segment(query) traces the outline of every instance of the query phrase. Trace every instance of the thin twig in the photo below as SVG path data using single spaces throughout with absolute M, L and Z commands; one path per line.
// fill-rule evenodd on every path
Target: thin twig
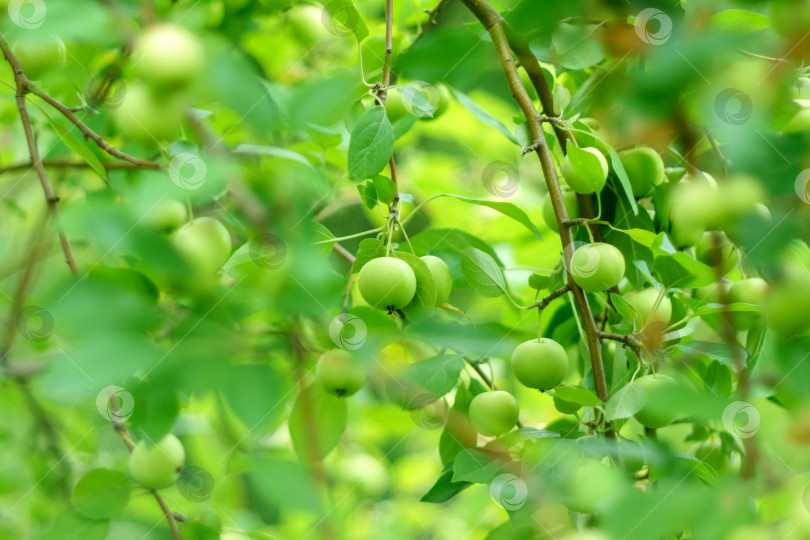
M 529 309 L 537 308 L 541 311 L 544 309 L 554 300 L 565 294 L 571 290 L 570 284 L 566 284 L 562 287 L 554 291 L 540 301 L 530 306 Z
M 50 212 L 59 236 L 66 262 L 74 276 L 79 275 L 68 237 L 61 225 L 58 203 L 59 199 L 54 193 L 43 164 L 36 142 L 26 103 L 26 97 L 27 88 L 30 82 L 25 75 L 19 62 L 13 53 L 4 36 L 0 33 L 0 49 L 14 72 L 14 78 L 16 86 L 15 98 L 23 127 L 32 164 L 38 176 L 49 207 Z
M 47 168 L 91 168 L 87 162 L 74 160 L 69 158 L 42 159 L 42 165 Z M 121 169 L 131 169 L 140 168 L 139 166 L 130 162 L 114 161 L 102 161 L 101 163 L 104 168 L 108 170 Z M 0 174 L 33 168 L 34 164 L 30 161 L 13 164 L 4 166 L 0 166 Z
M 599 334 L 602 339 L 612 340 L 615 341 L 620 342 L 636 351 L 638 351 L 643 347 L 643 343 L 639 339 L 632 335 L 627 335 L 609 332 L 600 331 Z

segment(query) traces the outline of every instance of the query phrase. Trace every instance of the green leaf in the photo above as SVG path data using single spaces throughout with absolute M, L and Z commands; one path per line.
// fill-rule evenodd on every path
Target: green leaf
M 351 0 L 328 0 L 324 3 L 333 18 L 332 25 L 343 31 L 348 31 L 352 33 L 358 42 L 363 41 L 369 34 L 368 28 L 365 22 Z
M 367 263 L 372 259 L 381 257 L 385 255 L 385 246 L 383 242 L 374 238 L 367 238 L 360 242 L 355 261 L 353 264 L 352 272 L 354 273 L 358 272 Z
M 636 242 L 646 247 L 651 248 L 663 237 L 663 233 L 656 233 L 648 230 L 636 228 L 624 230 L 625 229 L 612 228 L 615 232 L 620 232 L 628 236 Z
M 702 287 L 715 281 L 716 277 L 713 268 L 696 260 L 684 252 L 676 252 L 672 254 L 662 254 L 658 253 L 653 264 L 653 270 L 658 276 L 662 284 L 669 288 L 677 287 L 682 288 Z
M 736 33 L 751 33 L 768 28 L 770 24 L 769 18 L 765 15 L 750 11 L 735 9 L 728 9 L 714 14 L 711 18 L 712 26 L 718 29 Z
M 619 295 L 611 294 L 610 299 L 619 314 L 624 319 L 630 321 L 635 321 L 638 316 L 638 311 L 623 298 Z
M 377 199 L 381 202 L 387 205 L 392 205 L 396 192 L 396 187 L 391 179 L 385 176 L 377 175 L 372 180 L 377 196 Z
M 646 391 L 638 385 L 631 383 L 618 390 L 614 395 L 610 397 L 605 406 L 605 417 L 607 421 L 612 421 L 618 419 L 627 418 L 633 415 L 641 409 L 648 399 L 648 395 Z
M 425 495 L 420 500 L 421 502 L 436 503 L 446 502 L 462 491 L 473 484 L 469 482 L 452 482 L 453 471 L 449 470 L 441 475 L 437 481 Z
M 585 406 L 593 407 L 601 405 L 603 403 L 596 394 L 591 390 L 583 387 L 575 386 L 569 386 L 565 385 L 554 388 L 554 396 L 563 400 Z
M 405 366 L 402 372 L 402 376 L 419 388 L 439 397 L 446 395 L 455 387 L 464 368 L 464 361 L 461 356 L 453 354 L 443 354 Z
M 311 477 L 300 465 L 292 461 L 273 459 L 260 459 L 250 462 L 251 468 L 247 474 L 247 478 L 265 504 L 277 507 L 292 508 L 319 513 L 322 509 L 319 495 L 313 484 Z
M 638 215 L 638 206 L 634 197 L 631 184 L 618 154 L 613 147 L 609 146 L 604 140 L 594 134 L 591 135 L 603 142 L 609 149 L 611 165 L 625 193 L 627 199 L 633 211 L 634 215 Z
M 692 341 L 685 344 L 678 344 L 676 348 L 687 354 L 698 356 L 705 356 L 729 366 L 736 366 L 735 358 L 739 355 L 738 358 L 747 359 L 748 355 L 747 351 L 742 347 L 738 345 L 732 350 L 725 343 L 721 343 L 705 341 Z
M 250 144 L 243 143 L 237 146 L 232 152 L 236 154 L 269 156 L 288 160 L 296 162 L 314 170 L 312 164 L 302 155 L 291 150 L 276 147 Z
M 501 270 L 493 258 L 484 252 L 472 247 L 468 247 L 462 251 L 461 266 L 462 272 L 472 288 L 485 297 L 496 297 L 506 293 L 506 284 Z
M 289 424 L 289 429 L 295 451 L 302 462 L 309 462 L 314 459 L 319 460 L 325 457 L 337 444 L 341 438 L 346 426 L 347 412 L 346 400 L 327 393 L 318 385 L 311 385 L 298 395 L 290 415 Z
M 435 282 L 429 269 L 425 263 L 418 257 L 412 254 L 398 251 L 394 255 L 404 261 L 412 268 L 417 279 L 417 286 L 416 293 L 413 299 L 403 310 L 407 315 L 422 314 L 429 314 L 433 312 L 436 304 L 437 291 Z
M 218 387 L 231 409 L 250 431 L 268 426 L 279 417 L 284 408 L 284 398 L 288 391 L 285 379 L 268 364 L 246 364 L 244 365 L 232 365 L 223 375 Z
M 365 111 L 363 115 L 358 119 L 351 134 L 348 156 L 349 173 L 353 180 L 360 181 L 375 177 L 386 165 L 389 161 L 393 152 L 394 132 L 382 106 L 374 106 Z
M 457 482 L 488 483 L 495 479 L 501 472 L 500 468 L 490 456 L 477 449 L 465 449 L 460 452 L 454 460 L 452 481 Z
M 517 140 L 507 127 L 501 121 L 497 119 L 477 104 L 465 94 L 454 88 L 451 91 L 459 102 L 475 117 L 482 122 L 497 129 L 512 143 L 518 144 Z
M 61 122 L 55 120 L 40 107 L 38 108 L 48 119 L 62 142 L 63 142 L 97 173 L 106 184 L 110 185 L 107 172 L 99 159 L 90 148 L 88 143 L 81 140 L 72 134 L 70 130 L 64 126 Z
M 115 516 L 125 508 L 129 500 L 132 483 L 123 473 L 114 470 L 99 468 L 87 472 L 78 482 L 73 491 L 70 500 L 74 507 L 85 516 L 95 519 L 106 519 Z
M 492 201 L 479 199 L 475 199 L 453 194 L 444 194 L 444 196 L 452 197 L 466 202 L 472 204 L 488 207 L 497 211 L 506 216 L 511 218 L 524 226 L 534 235 L 536 239 L 541 240 L 538 229 L 523 210 L 511 203 L 500 201 Z
M 86 517 L 74 509 L 69 509 L 58 516 L 49 528 L 45 533 L 37 537 L 37 540 L 104 540 L 107 536 L 109 528 L 109 522 L 105 520 L 97 520 Z
M 553 60 L 568 69 L 579 70 L 595 65 L 605 58 L 605 50 L 593 34 L 599 29 L 599 25 L 576 25 L 565 23 L 559 23 L 552 36 Z
M 600 160 L 597 156 L 590 152 L 579 148 L 573 145 L 569 145 L 567 155 L 569 162 L 578 176 L 582 179 L 585 184 L 595 192 L 600 192 L 604 186 L 606 181 Z

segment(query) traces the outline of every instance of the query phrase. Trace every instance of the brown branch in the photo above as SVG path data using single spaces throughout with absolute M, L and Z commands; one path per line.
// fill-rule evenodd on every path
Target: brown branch
M 620 342 L 629 347 L 638 353 L 643 346 L 643 343 L 633 335 L 626 335 L 609 332 L 601 331 L 600 330 L 599 335 L 602 339 L 606 339 Z
M 74 160 L 69 158 L 42 159 L 42 165 L 47 168 L 91 168 L 87 162 Z M 108 170 L 123 169 L 131 169 L 140 168 L 139 166 L 130 162 L 110 161 L 102 161 L 101 163 L 104 168 Z M 0 174 L 33 168 L 34 166 L 33 162 L 27 161 L 4 166 L 0 166 Z
M 572 254 L 567 248 L 573 243 L 571 229 L 565 223 L 569 218 L 563 202 L 562 195 L 552 157 L 547 144 L 538 113 L 523 85 L 517 72 L 504 31 L 500 14 L 484 0 L 461 0 L 479 20 L 490 35 L 504 69 L 507 81 L 514 97 L 527 120 L 532 138 L 538 144 L 535 152 L 538 156 L 559 227 L 566 265 L 568 265 Z M 568 284 L 571 288 L 584 328 L 591 360 L 596 392 L 602 401 L 607 401 L 608 397 L 598 329 L 585 293 L 573 281 L 569 273 Z
M 337 243 L 333 243 L 333 250 L 350 264 L 354 263 L 356 259 L 354 255 L 353 255 L 347 250 Z
M 13 53 L 4 36 L 0 33 L 0 49 L 13 71 L 16 88 L 15 98 L 23 127 L 32 164 L 38 175 L 55 226 L 58 234 L 66 262 L 73 275 L 79 275 L 68 237 L 61 225 L 58 204 L 59 199 L 54 193 L 43 164 L 36 142 L 26 103 L 26 95 L 29 83 L 18 60 Z
M 547 307 L 552 301 L 562 296 L 571 290 L 570 284 L 567 284 L 562 287 L 549 294 L 549 295 L 542 300 L 530 306 L 529 305 L 529 309 L 537 308 L 541 311 Z

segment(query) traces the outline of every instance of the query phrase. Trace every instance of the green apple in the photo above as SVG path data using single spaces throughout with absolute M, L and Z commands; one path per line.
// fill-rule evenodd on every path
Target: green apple
M 705 286 L 697 288 L 695 290 L 694 298 L 702 302 L 718 304 L 721 302 L 721 292 L 720 287 L 724 287 L 728 290 L 728 286 L 725 281 L 720 284 L 715 282 Z
M 193 220 L 177 230 L 172 239 L 172 243 L 175 248 L 200 276 L 209 276 L 216 273 L 225 263 L 229 259 L 232 249 L 230 234 L 223 224 L 214 218 L 202 217 Z
M 710 439 L 699 443 L 690 450 L 690 454 L 714 468 L 717 473 L 721 475 L 732 470 L 732 464 L 728 457 L 722 452 L 722 442 L 718 439 Z M 739 464 L 739 459 L 736 463 Z
M 609 170 L 607 162 L 603 154 L 596 148 L 590 147 L 580 149 L 597 157 L 601 173 L 598 178 L 589 180 L 584 178 L 577 173 L 570 161 L 570 156 L 566 154 L 561 164 L 560 169 L 567 185 L 574 191 L 581 194 L 588 194 L 601 191 L 605 184 Z
M 449 297 L 452 287 L 452 275 L 448 266 L 441 258 L 431 255 L 427 255 L 420 258 L 427 266 L 436 285 L 437 292 L 436 305 L 439 306 L 445 303 Z
M 206 61 L 205 51 L 198 37 L 179 25 L 159 24 L 147 28 L 136 39 L 133 51 L 133 67 L 142 79 L 157 87 L 181 87 L 198 78 L 205 69 Z
M 629 180 L 635 197 L 643 197 L 649 194 L 652 189 L 663 182 L 665 178 L 664 165 L 662 158 L 655 150 L 649 147 L 638 147 L 632 149 L 623 151 L 619 153 L 620 160 Z
M 147 223 L 153 228 L 162 231 L 172 231 L 182 226 L 187 221 L 188 215 L 186 205 L 175 199 L 165 199 L 156 205 L 149 213 L 146 218 Z
M 596 459 L 586 458 L 580 460 L 574 470 L 568 473 L 570 476 L 558 496 L 560 500 L 566 507 L 575 512 L 590 514 L 598 510 L 600 505 L 604 505 L 621 485 L 620 473 L 606 464 Z
M 743 303 L 763 306 L 768 295 L 769 287 L 768 283 L 764 280 L 756 277 L 735 281 L 731 286 L 728 294 L 730 303 Z M 732 312 L 735 327 L 738 331 L 743 330 L 748 330 L 756 319 L 758 314 L 755 312 Z
M 564 205 L 568 214 L 569 219 L 576 219 L 580 217 L 579 207 L 576 192 L 565 189 L 561 191 Z M 544 220 L 550 229 L 556 232 L 560 232 L 553 206 L 550 194 L 547 194 L 543 202 L 542 213 Z
M 556 341 L 546 338 L 540 338 L 536 340 L 529 340 L 518 345 L 513 352 L 511 357 L 512 369 L 518 381 L 527 387 L 545 391 L 561 383 L 567 374 L 569 365 L 568 357 L 563 347 Z
M 409 112 L 398 89 L 391 88 L 387 91 L 386 96 L 385 107 L 386 115 L 392 124 L 409 114 Z
M 625 261 L 623 255 L 615 246 L 604 243 L 595 243 L 582 246 L 575 251 L 570 262 L 570 272 L 576 284 L 587 292 L 599 292 L 616 286 L 624 276 L 625 270 Z
M 737 248 L 728 238 L 724 233 L 716 231 L 704 233 L 699 241 L 695 246 L 695 251 L 696 259 L 701 262 L 710 266 L 714 265 L 713 252 L 715 245 L 714 235 L 720 234 L 719 244 L 723 274 L 727 273 L 739 263 L 739 252 Z
M 475 396 L 470 403 L 468 412 L 470 421 L 481 434 L 488 436 L 499 436 L 511 430 L 518 421 L 519 411 L 517 401 L 510 393 L 503 391 L 492 391 L 481 393 Z
M 431 121 L 436 119 L 443 115 L 452 100 L 452 94 L 448 86 L 443 83 L 439 83 L 434 86 L 437 95 L 433 96 L 428 93 L 428 99 L 431 100 L 431 104 L 435 107 L 431 116 L 424 117 L 423 120 L 427 121 Z M 432 101 L 437 99 L 436 103 L 432 103 Z
M 185 460 L 185 452 L 181 442 L 174 434 L 167 434 L 156 444 L 152 446 L 147 446 L 146 442 L 142 440 L 134 448 L 129 458 L 129 469 L 132 476 L 139 483 L 150 489 L 158 489 L 166 487 L 176 482 Z
M 40 78 L 49 71 L 60 68 L 66 64 L 66 48 L 62 39 L 55 35 L 46 35 L 42 33 L 24 34 L 13 43 L 12 51 L 17 58 L 24 72 L 29 79 L 35 80 Z
M 630 291 L 622 296 L 639 313 L 638 328 L 643 328 L 651 323 L 655 322 L 667 324 L 672 316 L 672 304 L 670 299 L 666 296 L 662 297 L 660 302 L 656 308 L 655 305 L 660 293 L 653 288 L 647 288 L 640 291 Z
M 700 230 L 701 235 L 704 229 L 714 228 L 720 225 L 723 218 L 722 201 L 719 197 L 719 191 L 705 182 L 683 181 L 677 184 L 670 190 L 669 197 L 670 218 L 671 222 L 678 225 L 681 229 L 676 233 L 690 240 L 695 236 L 694 229 Z
M 647 393 L 647 400 L 640 410 L 633 416 L 643 425 L 650 428 L 659 428 L 669 425 L 677 415 L 677 408 L 671 402 L 672 396 L 677 387 L 676 381 L 668 376 L 660 374 L 639 377 L 633 382 Z
M 339 397 L 350 396 L 354 394 L 365 384 L 366 378 L 365 370 L 348 350 L 334 349 L 322 354 L 316 366 L 316 378 L 326 391 Z
M 411 267 L 404 261 L 391 257 L 381 257 L 372 260 L 365 264 L 360 271 L 357 279 L 360 292 L 365 301 L 375 308 L 382 309 L 392 308 L 402 309 L 410 303 L 416 292 L 416 277 Z
M 146 142 L 171 140 L 176 137 L 183 121 L 184 107 L 178 97 L 152 91 L 149 87 L 141 83 L 132 83 L 127 86 L 124 98 L 120 106 L 113 111 L 114 121 L 121 134 L 126 138 Z
M 796 272 L 787 275 L 785 279 L 775 284 L 771 290 L 765 304 L 766 315 L 769 327 L 781 335 L 787 336 L 801 332 L 810 327 L 810 280 L 810 274 Z

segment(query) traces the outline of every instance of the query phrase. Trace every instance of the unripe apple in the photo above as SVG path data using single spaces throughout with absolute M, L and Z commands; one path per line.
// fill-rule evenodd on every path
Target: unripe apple
M 569 219 L 576 219 L 580 217 L 579 207 L 577 197 L 577 193 L 566 189 L 562 191 L 562 197 Z M 542 213 L 544 220 L 550 229 L 556 232 L 560 232 L 553 206 L 550 194 L 547 194 L 543 202 Z
M 664 165 L 662 158 L 655 150 L 649 147 L 639 147 L 623 151 L 619 153 L 620 159 L 631 185 L 633 193 L 635 197 L 642 197 L 648 195 L 653 188 L 663 182 L 665 178 Z
M 187 221 L 188 215 L 186 205 L 175 199 L 166 199 L 159 203 L 148 215 L 146 219 L 149 225 L 155 229 L 162 231 L 172 231 L 180 227 Z
M 113 111 L 114 121 L 121 134 L 126 138 L 150 143 L 156 141 L 172 140 L 176 137 L 183 121 L 184 107 L 182 102 L 175 96 L 168 96 L 158 92 L 154 92 L 146 85 L 139 83 L 132 83 L 127 86 L 124 99 L 120 106 Z
M 142 79 L 158 87 L 176 87 L 185 85 L 200 76 L 205 68 L 206 61 L 204 48 L 198 38 L 193 33 L 177 25 L 159 24 L 148 28 L 136 39 L 133 51 L 133 66 Z
M 55 35 L 46 35 L 42 33 L 22 34 L 14 43 L 12 51 L 17 58 L 24 72 L 29 79 L 35 80 L 40 78 L 49 71 L 60 68 L 66 64 L 66 47 L 61 38 Z
M 676 381 L 668 376 L 660 374 L 646 375 L 638 378 L 633 383 L 645 390 L 647 394 L 647 401 L 634 416 L 642 425 L 651 428 L 659 428 L 669 425 L 677 415 L 677 410 L 670 401 L 677 386 Z
M 591 147 L 587 147 L 581 149 L 596 156 L 601 168 L 601 175 L 594 184 L 583 178 L 578 174 L 570 162 L 569 155 L 564 156 L 560 169 L 566 183 L 573 191 L 583 194 L 588 194 L 601 191 L 605 184 L 609 169 L 607 162 L 604 156 L 597 148 Z
M 168 434 L 153 446 L 147 446 L 146 442 L 142 440 L 134 448 L 129 458 L 129 469 L 132 476 L 139 483 L 150 489 L 158 489 L 166 487 L 176 482 L 185 460 L 185 453 L 182 443 L 174 434 Z
M 386 115 L 392 124 L 409 114 L 409 112 L 398 89 L 388 89 L 386 96 L 385 107 Z
M 436 305 L 439 306 L 445 303 L 449 297 L 452 287 L 452 275 L 448 266 L 441 258 L 431 255 L 427 255 L 420 258 L 426 264 L 435 283 L 437 292 Z
M 434 104 L 432 104 L 435 108 L 432 116 L 423 117 L 423 120 L 430 121 L 437 119 L 447 110 L 452 99 L 452 94 L 448 86 L 443 83 L 437 83 L 434 87 L 438 97 L 438 101 Z
M 720 287 L 725 287 L 727 290 L 729 287 L 727 283 L 723 282 L 719 284 L 715 282 L 705 286 L 695 289 L 694 298 L 702 302 L 718 304 L 721 302 L 721 292 Z
M 670 220 L 670 237 L 675 246 L 682 248 L 690 247 L 696 245 L 701 239 L 705 232 L 703 220 L 691 213 L 686 211 L 678 211 L 672 213 Z
M 519 411 L 517 401 L 510 393 L 503 391 L 490 391 L 477 394 L 470 403 L 468 415 L 471 422 L 479 432 L 487 436 L 498 436 L 511 430 L 518 421 Z
M 410 303 L 416 292 L 416 277 L 411 267 L 404 261 L 391 257 L 380 257 L 370 261 L 363 266 L 358 275 L 358 286 L 361 294 L 366 302 L 370 305 L 379 309 L 386 309 L 391 307 L 399 309 L 403 308 Z
M 731 461 L 724 454 L 722 450 L 722 444 L 720 440 L 716 439 L 711 439 L 698 443 L 690 452 L 690 454 L 714 468 L 718 475 L 722 475 L 739 467 L 733 467 Z M 736 465 L 739 466 L 739 460 L 737 460 Z
M 729 290 L 729 303 L 743 303 L 763 306 L 768 295 L 769 287 L 768 283 L 764 280 L 757 277 L 738 280 L 732 284 Z M 735 328 L 738 330 L 748 330 L 756 319 L 758 314 L 755 312 L 732 312 Z
M 605 504 L 621 485 L 620 473 L 606 464 L 594 459 L 586 458 L 580 460 L 569 480 L 563 487 L 563 491 L 559 496 L 560 501 L 569 509 L 576 512 L 588 514 L 593 513 L 599 509 L 600 504 Z
M 718 191 L 705 182 L 685 182 L 681 181 L 672 188 L 669 195 L 670 220 L 674 223 L 680 223 L 681 229 L 678 233 L 686 236 L 689 227 L 696 228 L 700 230 L 717 227 L 722 221 L 723 213 L 721 208 L 722 202 L 719 198 Z
M 789 275 L 782 281 L 774 285 L 765 303 L 768 326 L 782 336 L 788 336 L 806 330 L 810 325 L 810 279 L 810 274 L 797 272 Z
M 724 274 L 728 272 L 739 263 L 739 252 L 737 248 L 728 238 L 724 233 L 716 231 L 712 231 L 704 233 L 700 240 L 695 246 L 695 251 L 696 259 L 701 262 L 710 266 L 714 266 L 713 253 L 715 242 L 714 236 L 720 234 L 719 243 L 722 269 Z
M 511 357 L 512 369 L 518 381 L 527 387 L 545 391 L 561 383 L 567 374 L 569 361 L 564 348 L 554 340 L 546 338 L 541 338 L 536 340 L 529 340 L 518 345 L 513 352 Z
M 576 284 L 588 292 L 599 292 L 616 286 L 624 276 L 625 270 L 625 261 L 623 255 L 615 246 L 604 243 L 595 243 L 582 246 L 575 251 L 570 262 L 570 272 Z
M 366 372 L 350 352 L 342 349 L 333 349 L 322 354 L 316 366 L 316 378 L 326 391 L 339 397 L 350 396 L 354 394 L 366 383 Z
M 198 274 L 202 276 L 210 276 L 217 272 L 229 258 L 231 253 L 231 239 L 228 231 L 223 224 L 214 218 L 202 217 L 189 222 L 176 231 L 172 239 L 172 244 Z
M 664 295 L 656 308 L 654 307 L 659 296 L 659 292 L 653 288 L 647 288 L 640 291 L 630 291 L 622 296 L 639 313 L 638 328 L 644 328 L 649 324 L 655 322 L 667 324 L 672 316 L 672 304 L 670 299 Z

